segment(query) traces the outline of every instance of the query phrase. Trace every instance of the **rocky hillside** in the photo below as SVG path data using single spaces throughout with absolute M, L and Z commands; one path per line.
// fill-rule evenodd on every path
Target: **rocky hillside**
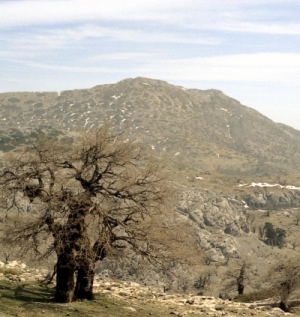
M 224 262 L 228 257 L 235 258 L 240 257 L 240 253 L 237 249 L 236 242 L 234 237 L 239 237 L 246 233 L 250 232 L 249 226 L 246 221 L 246 209 L 244 203 L 229 196 L 226 197 L 212 192 L 208 190 L 199 190 L 191 189 L 181 192 L 177 208 L 178 212 L 188 217 L 202 229 L 199 231 L 201 246 L 207 257 L 209 257 L 212 262 Z
M 92 316 L 109 316 L 113 317 L 126 316 L 160 316 L 193 316 L 197 317 L 208 316 L 259 316 L 263 317 L 292 315 L 283 312 L 278 306 L 274 300 L 246 303 L 236 302 L 208 296 L 203 296 L 192 294 L 166 293 L 162 288 L 144 286 L 134 282 L 109 279 L 96 275 L 94 286 L 96 297 L 93 301 L 76 302 L 66 305 L 56 304 L 51 301 L 53 296 L 52 285 L 47 287 L 37 283 L 45 279 L 48 271 L 31 268 L 22 263 L 15 261 L 4 263 L 0 261 L 0 298 L 1 316 Z
M 97 86 L 90 89 L 43 93 L 22 92 L 0 94 L 0 150 L 7 151 L 24 142 L 37 133 L 46 133 L 45 130 L 54 129 L 64 132 L 73 131 L 79 128 L 93 128 L 104 119 L 110 120 L 119 128 L 128 127 L 128 134 L 130 138 L 141 140 L 154 154 L 198 168 L 203 171 L 257 175 L 262 175 L 266 173 L 299 172 L 300 146 L 300 132 L 284 125 L 275 123 L 251 108 L 242 105 L 237 101 L 216 90 L 206 90 L 186 89 L 182 87 L 171 85 L 166 82 L 144 78 L 122 80 L 115 84 Z M 54 135 L 59 131 L 53 131 Z

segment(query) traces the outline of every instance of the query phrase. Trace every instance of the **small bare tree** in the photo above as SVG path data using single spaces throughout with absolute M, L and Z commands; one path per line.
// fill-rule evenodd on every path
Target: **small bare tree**
M 234 266 L 236 267 L 230 268 L 226 271 L 224 281 L 225 279 L 225 290 L 228 292 L 234 291 L 236 290 L 237 291 L 239 295 L 243 294 L 246 286 L 246 281 L 249 280 L 249 271 L 251 264 L 247 261 L 245 260 L 238 264 Z
M 197 275 L 196 279 L 194 279 L 193 287 L 194 286 L 197 290 L 198 288 L 199 292 L 198 294 L 202 293 L 209 285 L 210 287 L 211 280 L 211 276 L 216 274 L 216 270 L 217 271 L 215 267 L 206 267 L 202 268 Z
M 296 235 L 293 235 L 293 234 L 289 236 L 287 240 L 287 243 L 291 245 L 293 250 L 297 250 L 296 249 L 300 244 L 299 240 Z
M 258 229 L 259 227 L 259 238 L 262 239 L 264 238 L 265 234 L 265 230 L 263 226 L 259 226 Z
M 92 131 L 83 131 L 76 136 L 72 145 L 68 145 L 57 142 L 38 141 L 29 149 L 7 155 L 0 178 L 1 200 L 9 215 L 14 210 L 18 210 L 18 217 L 10 218 L 13 223 L 11 227 L 6 223 L 6 241 L 16 244 L 23 243 L 24 251 L 31 247 L 41 258 L 55 252 L 57 257 L 56 291 L 55 298 L 56 302 L 70 302 L 74 298 L 93 299 L 93 284 L 95 264 L 111 254 L 123 254 L 134 253 L 154 264 L 163 267 L 170 260 L 183 264 L 191 259 L 191 255 L 200 255 L 192 235 L 192 226 L 189 235 L 186 230 L 187 220 L 178 218 L 173 210 L 174 190 L 161 176 L 158 166 L 153 164 L 140 145 L 125 139 L 122 133 L 115 133 L 107 123 Z M 41 251 L 42 242 L 49 234 L 53 239 L 46 252 Z M 74 275 L 75 271 L 78 276 L 74 285 Z
M 294 218 L 295 216 L 295 220 L 297 227 L 299 225 L 300 217 L 300 210 L 296 210 L 294 214 L 293 212 Z
M 271 268 L 268 275 L 271 282 L 272 280 L 271 290 L 279 297 L 280 301 L 280 308 L 287 312 L 288 312 L 290 308 L 289 304 L 289 300 L 292 295 L 296 290 L 300 289 L 300 263 L 299 258 L 292 258 L 284 261 L 280 261 Z

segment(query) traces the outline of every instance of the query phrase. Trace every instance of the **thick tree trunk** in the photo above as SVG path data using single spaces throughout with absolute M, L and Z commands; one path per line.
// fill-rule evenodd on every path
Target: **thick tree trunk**
M 68 265 L 61 263 L 58 259 L 57 266 L 56 286 L 55 299 L 54 297 L 55 302 L 62 303 L 67 303 L 72 302 L 74 295 L 74 289 L 75 285 L 74 280 L 74 276 L 75 270 L 73 266 Z
M 287 303 L 287 301 L 281 301 L 279 304 L 279 308 L 283 310 L 285 312 L 289 312 L 289 307 Z
M 244 292 L 244 285 L 242 284 L 238 284 L 238 288 L 237 288 L 239 296 L 240 294 L 241 296 Z
M 75 294 L 76 298 L 80 299 L 84 299 L 91 300 L 94 298 L 93 291 L 94 271 L 92 270 L 94 269 L 89 266 L 83 266 L 78 269 L 77 282 L 76 280 Z

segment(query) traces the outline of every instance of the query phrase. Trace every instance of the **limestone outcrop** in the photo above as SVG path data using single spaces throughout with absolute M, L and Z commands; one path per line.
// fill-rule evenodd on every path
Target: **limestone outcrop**
M 285 191 L 280 193 L 261 191 L 259 191 L 254 194 L 249 194 L 244 196 L 243 199 L 251 209 L 280 210 L 288 208 L 295 208 L 300 206 L 300 190 L 292 190 L 287 192 Z
M 235 238 L 243 235 L 249 233 L 250 230 L 246 220 L 245 212 L 246 212 L 245 204 L 241 199 L 240 201 L 232 197 L 219 195 L 208 190 L 202 189 L 190 189 L 188 190 L 182 190 L 179 199 L 177 207 L 178 212 L 190 218 L 199 228 L 199 234 L 201 246 L 211 260 L 217 262 L 229 257 L 239 257 L 239 253 L 236 247 Z

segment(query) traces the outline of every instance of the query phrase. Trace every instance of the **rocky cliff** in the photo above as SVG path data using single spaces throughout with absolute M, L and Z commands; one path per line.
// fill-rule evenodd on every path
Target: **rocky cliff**
M 300 190 L 290 190 L 292 191 L 278 193 L 265 191 L 258 191 L 254 194 L 242 195 L 243 199 L 251 209 L 256 210 L 256 209 L 275 210 L 280 210 L 292 208 L 300 207 Z
M 229 257 L 239 257 L 239 253 L 236 247 L 235 238 L 247 233 L 250 231 L 249 227 L 246 221 L 245 213 L 246 209 L 244 203 L 231 197 L 219 194 L 206 190 L 190 189 L 186 191 L 182 190 L 179 196 L 179 201 L 177 207 L 178 212 L 190 218 L 199 228 L 199 234 L 201 242 L 201 246 L 205 251 L 206 255 L 213 261 L 223 261 Z

